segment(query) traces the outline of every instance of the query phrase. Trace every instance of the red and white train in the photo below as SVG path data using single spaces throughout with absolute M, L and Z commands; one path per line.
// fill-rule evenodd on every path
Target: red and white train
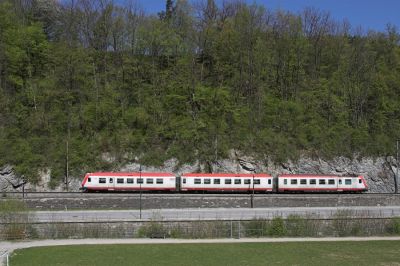
M 272 192 L 273 188 L 273 176 L 266 174 L 237 174 L 225 173 L 215 174 L 193 173 L 190 173 L 181 175 L 181 182 L 180 191 L 200 191 L 231 192 L 244 192 L 248 191 L 267 192 Z
M 368 187 L 365 180 L 363 176 L 351 177 L 345 177 L 333 175 L 323 175 L 301 174 L 285 174 L 278 176 L 278 191 L 281 192 L 360 192 L 367 191 Z
M 130 173 L 99 172 L 86 174 L 82 184 L 82 190 L 86 192 L 95 191 L 164 191 L 187 192 L 253 192 L 266 193 L 276 192 L 280 193 L 299 192 L 309 193 L 326 192 L 363 192 L 369 189 L 363 176 L 352 177 L 348 176 L 323 175 L 305 174 L 284 174 L 277 176 L 277 183 L 272 176 L 264 173 L 256 174 L 244 174 L 222 173 L 207 174 L 201 173 L 189 173 L 177 176 L 171 173 L 156 173 L 136 172 Z

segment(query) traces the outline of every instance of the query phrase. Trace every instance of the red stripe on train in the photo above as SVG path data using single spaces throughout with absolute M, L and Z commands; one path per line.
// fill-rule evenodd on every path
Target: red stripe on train
M 363 188 L 279 188 L 278 190 L 279 192 L 288 191 L 364 191 L 367 189 Z
M 141 191 L 152 190 L 163 190 L 174 191 L 177 189 L 174 187 L 134 187 L 84 187 L 84 189 L 91 190 L 97 190 L 122 191 L 138 191 L 143 190 Z
M 205 187 L 201 188 L 188 187 L 182 187 L 181 189 L 182 191 L 189 190 L 195 190 L 212 191 L 252 191 L 253 189 L 253 188 L 203 188 Z M 254 188 L 254 192 L 255 191 L 272 191 L 272 188 Z

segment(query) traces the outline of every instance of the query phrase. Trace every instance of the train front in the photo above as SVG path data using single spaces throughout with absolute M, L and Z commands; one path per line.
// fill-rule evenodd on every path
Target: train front
M 84 178 L 81 184 L 80 190 L 83 192 L 88 192 L 87 182 L 90 176 L 90 173 L 87 173 Z

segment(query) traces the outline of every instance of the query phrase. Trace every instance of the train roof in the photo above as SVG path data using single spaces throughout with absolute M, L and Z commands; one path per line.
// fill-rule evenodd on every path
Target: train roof
M 358 176 L 346 176 L 330 175 L 312 174 L 281 174 L 277 177 L 282 178 L 318 178 L 353 178 Z
M 105 176 L 109 177 L 116 176 L 134 176 L 161 177 L 166 176 L 164 177 L 169 177 L 169 176 L 173 177 L 176 176 L 172 173 L 164 172 L 95 172 L 93 173 L 89 173 L 86 175 L 93 176 Z
M 183 176 L 181 177 L 250 177 L 248 178 L 255 177 L 273 177 L 270 175 L 265 173 L 251 174 L 246 174 L 228 173 L 186 173 L 181 175 Z

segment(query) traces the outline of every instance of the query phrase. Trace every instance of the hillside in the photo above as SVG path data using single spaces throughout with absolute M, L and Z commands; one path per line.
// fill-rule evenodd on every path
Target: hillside
M 354 28 L 344 21 L 335 21 L 328 13 L 310 8 L 299 14 L 281 11 L 273 11 L 261 6 L 230 1 L 219 7 L 211 0 L 191 4 L 184 0 L 167 1 L 166 10 L 156 15 L 145 14 L 136 4 L 121 6 L 109 1 L 0 1 L 0 166 L 11 165 L 17 177 L 36 183 L 41 172 L 49 170 L 51 185 L 56 186 L 67 176 L 80 177 L 85 171 L 118 170 L 131 163 L 159 167 L 170 159 L 176 160 L 176 167 L 195 163 L 204 166 L 203 171 L 218 171 L 217 162 L 227 159 L 233 149 L 258 161 L 279 165 L 288 161 L 299 162 L 305 157 L 329 161 L 346 160 L 382 160 L 395 154 L 395 143 L 400 131 L 400 34 L 394 26 L 388 24 L 386 32 L 377 32 Z

